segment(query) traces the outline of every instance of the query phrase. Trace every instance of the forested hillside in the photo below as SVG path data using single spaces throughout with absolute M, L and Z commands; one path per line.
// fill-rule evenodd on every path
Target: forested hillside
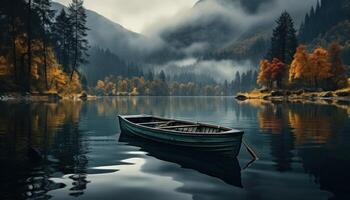
M 348 0 L 339 0 L 335 1 L 331 0 L 322 0 L 317 3 L 316 7 L 312 7 L 309 13 L 306 14 L 304 22 L 301 25 L 299 32 L 299 41 L 305 44 L 309 44 L 310 49 L 314 48 L 318 46 L 325 47 L 336 41 L 342 46 L 343 50 L 343 58 L 346 64 L 350 65 L 350 1 Z
M 87 57 L 88 43 L 86 39 L 87 33 L 85 8 L 84 10 L 82 0 L 72 0 L 72 1 L 66 13 L 63 9 L 56 15 L 52 9 L 50 0 L 31 0 L 27 1 L 21 0 L 5 0 L 1 2 L 0 13 L 0 23 L 1 27 L 0 38 L 0 86 L 1 92 L 11 92 L 18 91 L 30 93 L 40 92 L 76 93 L 82 90 L 81 81 L 85 78 L 79 73 L 79 68 L 87 62 Z

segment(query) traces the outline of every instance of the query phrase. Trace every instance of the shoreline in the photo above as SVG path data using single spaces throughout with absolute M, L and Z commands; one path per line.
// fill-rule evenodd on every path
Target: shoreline
M 289 101 L 293 102 L 298 101 L 315 101 L 320 100 L 343 101 L 349 101 L 350 103 L 350 88 L 349 88 L 333 91 L 309 92 L 307 91 L 300 90 L 294 91 L 283 90 L 275 91 L 253 91 L 246 93 L 238 93 L 236 97 L 235 97 L 238 101 L 253 100 L 277 101 Z
M 95 96 L 88 95 L 84 93 L 80 94 L 63 95 L 55 93 L 36 93 L 28 94 L 30 93 L 23 94 L 16 92 L 10 92 L 12 93 L 0 94 L 0 102 L 14 101 L 19 102 L 23 101 L 26 102 L 57 102 L 63 100 L 83 101 L 97 99 L 97 97 Z

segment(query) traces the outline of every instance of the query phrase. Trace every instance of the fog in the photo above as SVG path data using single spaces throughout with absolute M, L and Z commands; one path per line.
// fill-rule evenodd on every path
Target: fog
M 166 74 L 176 75 L 184 73 L 191 73 L 197 75 L 201 75 L 207 77 L 212 77 L 217 83 L 222 83 L 226 80 L 230 81 L 233 80 L 237 71 L 241 73 L 241 74 L 250 70 L 255 70 L 254 65 L 248 60 L 238 62 L 231 60 L 199 60 L 195 58 L 187 58 L 182 60 L 171 61 L 163 65 L 158 65 L 156 68 L 156 72 L 159 72 L 160 70 L 164 70 Z
M 229 41 L 224 41 L 221 45 L 234 44 L 236 40 L 239 40 L 247 35 L 255 34 L 259 31 L 265 33 L 267 39 L 269 39 L 271 31 L 275 25 L 275 21 L 283 11 L 288 11 L 294 19 L 295 23 L 295 28 L 298 29 L 300 24 L 311 7 L 316 4 L 317 0 L 289 1 L 291 0 L 253 0 L 249 1 L 245 0 L 202 0 L 190 9 L 185 9 L 181 11 L 174 16 L 166 19 L 162 18 L 146 28 L 143 33 L 151 38 L 158 38 L 158 41 L 163 40 L 162 44 L 168 45 L 164 39 L 164 35 L 168 33 L 175 32 L 184 28 L 190 29 L 201 24 L 205 25 L 215 21 L 219 21 L 225 24 L 233 31 L 229 33 Z M 257 67 L 248 60 L 239 62 L 238 61 L 228 60 L 214 61 L 216 60 L 202 61 L 193 58 L 194 55 L 210 50 L 212 40 L 200 42 L 193 42 L 187 46 L 177 49 L 188 57 L 180 60 L 171 61 L 164 65 L 160 66 L 170 73 L 178 73 L 186 68 L 186 70 L 198 74 L 203 74 L 210 75 L 218 81 L 231 80 L 234 75 L 237 71 L 243 72 Z M 220 35 L 214 35 L 218 37 L 225 37 Z
M 260 26 L 263 24 L 273 25 L 278 16 L 284 11 L 288 11 L 295 20 L 296 28 L 298 28 L 306 13 L 310 10 L 311 6 L 316 4 L 317 0 L 289 1 L 291 0 L 249 0 L 251 1 L 243 0 L 202 0 L 192 8 L 186 9 L 180 11 L 172 17 L 166 18 L 161 18 L 144 29 L 143 33 L 146 35 L 160 35 L 165 31 L 175 30 L 181 27 L 198 24 L 212 20 L 219 17 L 229 25 L 230 25 L 240 33 L 244 32 L 254 27 Z
M 182 55 L 182 59 L 177 59 L 171 60 L 164 64 L 158 65 L 158 69 L 162 68 L 171 73 L 177 73 L 185 71 L 192 71 L 193 73 L 210 75 L 218 81 L 226 80 L 231 80 L 235 73 L 239 71 L 243 72 L 256 67 L 251 61 L 215 60 L 208 60 L 204 61 L 198 58 L 205 54 L 235 43 L 260 32 L 268 40 L 275 25 L 275 21 L 283 11 L 288 11 L 294 19 L 297 30 L 306 13 L 310 10 L 311 6 L 316 4 L 317 0 L 297 0 L 293 1 L 289 0 L 201 0 L 197 2 L 194 0 L 168 1 L 158 0 L 146 1 L 132 0 L 128 1 L 118 0 L 115 1 L 109 0 L 98 1 L 86 0 L 85 5 L 89 8 L 97 11 L 105 16 L 109 16 L 112 10 L 123 18 L 127 18 L 133 15 L 133 20 L 142 25 L 138 25 L 143 35 L 131 34 L 118 27 L 108 33 L 105 28 L 97 30 L 93 37 L 102 39 L 96 41 L 97 45 L 103 43 L 110 49 L 124 58 L 132 58 L 141 60 L 155 52 L 160 52 L 170 50 L 177 55 Z M 176 46 L 165 37 L 172 34 L 176 36 L 178 32 L 182 34 L 185 32 L 185 37 L 175 38 L 178 42 L 189 41 L 184 45 Z M 120 23 L 127 28 L 134 25 L 131 19 L 129 22 L 113 18 L 115 22 Z M 169 10 L 167 15 L 159 14 L 158 10 Z M 151 17 L 139 13 L 145 13 L 154 12 L 155 15 Z M 203 30 L 203 32 L 192 32 L 192 29 L 196 29 Z M 125 8 L 123 12 L 119 12 L 119 8 Z M 109 36 L 109 34 L 115 34 L 115 37 Z M 114 41 L 104 41 L 105 38 Z M 175 5 L 177 1 L 180 5 Z M 65 0 L 57 0 L 61 2 Z M 109 8 L 105 8 L 107 4 Z

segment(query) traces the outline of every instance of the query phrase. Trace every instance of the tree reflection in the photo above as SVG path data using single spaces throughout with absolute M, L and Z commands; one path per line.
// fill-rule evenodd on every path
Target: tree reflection
M 86 171 L 88 160 L 85 154 L 87 153 L 87 146 L 83 141 L 83 137 L 82 132 L 79 128 L 79 120 L 82 107 L 81 102 L 63 102 L 56 103 L 0 103 L 0 110 L 4 111 L 0 114 L 0 159 L 1 163 L 5 163 L 0 170 L 1 176 L 6 178 L 0 182 L 1 191 L 0 196 L 4 196 L 9 199 L 37 198 L 44 199 L 50 198 L 46 192 L 64 187 L 64 184 L 51 181 L 50 178 L 56 174 L 74 174 L 70 177 L 73 181 L 73 186 L 71 187 L 72 195 L 76 196 L 83 193 L 86 188 Z
M 266 134 L 271 134 L 271 153 L 275 160 L 277 169 L 281 171 L 290 170 L 292 157 L 299 157 L 305 172 L 313 175 L 315 183 L 320 184 L 320 189 L 330 191 L 335 195 L 334 199 L 349 199 L 348 189 L 347 185 L 350 178 L 348 170 L 350 166 L 350 155 L 349 151 L 350 141 L 350 137 L 348 130 L 350 130 L 349 117 L 350 103 L 338 102 L 325 102 L 322 104 L 299 102 L 301 103 L 273 103 L 261 102 L 261 104 L 255 102 L 252 105 L 259 108 L 257 116 L 261 130 Z

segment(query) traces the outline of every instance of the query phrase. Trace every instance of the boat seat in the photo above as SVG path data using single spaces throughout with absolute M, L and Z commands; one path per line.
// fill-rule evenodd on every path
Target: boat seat
M 174 121 L 159 121 L 157 122 L 151 122 L 139 123 L 136 124 L 140 125 L 152 125 L 167 124 L 172 122 Z
M 171 129 L 184 128 L 188 128 L 197 127 L 200 125 L 179 125 L 177 126 L 173 126 L 159 127 L 162 129 Z

